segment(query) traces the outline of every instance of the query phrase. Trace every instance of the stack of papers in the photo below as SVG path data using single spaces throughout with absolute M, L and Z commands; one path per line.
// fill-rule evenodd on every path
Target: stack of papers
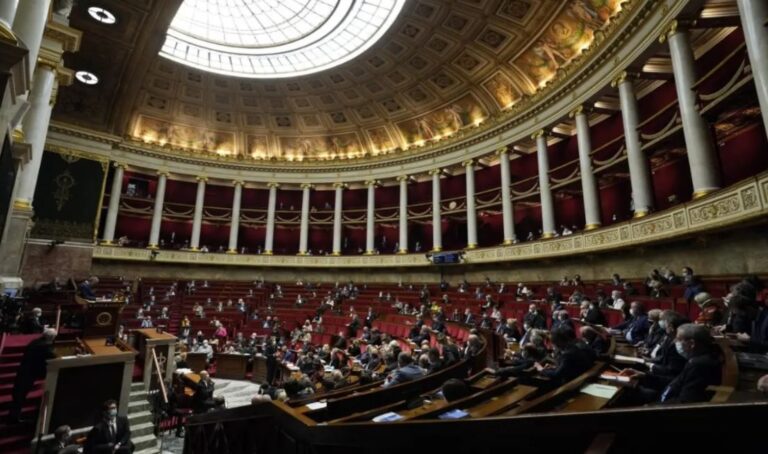
M 438 418 L 443 420 L 448 419 L 460 419 L 468 416 L 469 414 L 467 411 L 459 409 L 455 409 L 450 411 L 449 411 L 439 415 Z
M 598 377 L 604 380 L 615 381 L 619 382 L 628 383 L 631 381 L 631 377 L 624 375 L 620 375 L 616 373 L 609 372 L 605 372 Z
M 622 355 L 615 355 L 614 360 L 621 363 L 638 364 L 644 364 L 645 362 L 644 358 L 626 356 Z
M 597 397 L 608 399 L 612 398 L 618 391 L 619 388 L 614 386 L 592 383 L 594 384 L 589 384 L 581 388 L 581 392 L 590 395 Z
M 321 409 L 327 407 L 327 403 L 325 402 L 313 402 L 306 405 L 308 409 L 313 410 Z

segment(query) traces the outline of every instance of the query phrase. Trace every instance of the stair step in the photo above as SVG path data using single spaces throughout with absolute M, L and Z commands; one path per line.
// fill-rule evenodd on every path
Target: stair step
M 158 441 L 154 434 L 149 434 L 151 435 L 147 435 L 136 437 L 132 437 L 131 440 L 133 443 L 136 451 L 140 451 L 146 449 L 152 449 L 153 447 L 155 453 L 159 452 L 158 445 Z
M 147 422 L 152 422 L 153 416 L 150 411 L 142 411 L 134 413 L 128 415 L 129 422 L 132 426 L 140 424 Z
M 130 427 L 132 436 L 136 437 L 137 436 L 141 436 L 154 433 L 154 424 L 150 422 L 141 423 Z

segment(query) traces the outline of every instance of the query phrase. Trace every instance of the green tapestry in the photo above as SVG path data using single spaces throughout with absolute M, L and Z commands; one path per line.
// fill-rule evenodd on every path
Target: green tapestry
M 33 204 L 35 216 L 32 236 L 36 238 L 75 241 L 92 241 L 94 237 L 95 223 L 101 200 L 107 163 L 72 155 L 45 151 L 37 183 Z

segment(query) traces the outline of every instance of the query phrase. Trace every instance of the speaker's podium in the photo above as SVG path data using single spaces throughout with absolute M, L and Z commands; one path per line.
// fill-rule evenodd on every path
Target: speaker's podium
M 125 415 L 128 410 L 133 372 L 137 351 L 117 338 L 119 318 L 124 302 L 102 300 L 90 301 L 75 297 L 84 312 L 83 338 L 57 342 L 54 346 L 57 357 L 48 361 L 41 412 L 38 417 L 37 431 L 43 434 L 49 434 L 64 423 L 76 430 L 90 427 L 101 410 L 101 405 L 108 399 L 118 400 L 120 415 Z

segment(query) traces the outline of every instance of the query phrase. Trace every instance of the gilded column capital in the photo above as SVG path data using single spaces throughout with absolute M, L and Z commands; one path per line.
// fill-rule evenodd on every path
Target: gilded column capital
M 201 182 L 206 182 L 208 181 L 208 177 L 206 176 L 200 175 L 202 176 L 196 176 L 196 181 Z
M 438 175 L 438 176 L 442 173 L 442 169 L 438 169 L 433 169 L 428 172 L 429 175 L 431 176 Z
M 474 160 L 470 159 L 468 160 L 466 160 L 461 163 L 463 167 L 470 167 L 474 164 Z
M 245 184 L 243 180 L 236 179 L 232 181 L 232 184 L 235 186 L 243 186 Z
M 572 110 L 569 114 L 569 118 L 574 118 L 579 115 L 583 114 L 587 114 L 589 112 L 590 108 L 588 105 L 582 104 Z
M 334 189 L 345 189 L 347 186 L 347 184 L 342 182 L 336 182 L 332 185 Z
M 20 128 L 22 127 L 16 127 L 12 132 L 11 136 L 14 143 L 23 143 L 25 140 L 25 135 L 23 129 Z
M 379 181 L 375 180 L 368 180 L 364 182 L 365 186 L 375 186 L 379 184 Z
M 677 33 L 680 23 L 676 20 L 672 20 L 669 24 L 665 26 L 659 38 L 659 43 L 664 43 L 672 36 Z
M 164 176 L 166 178 L 170 176 L 170 172 L 167 170 L 158 170 L 156 173 L 158 177 Z
M 535 132 L 531 135 L 531 139 L 535 140 L 541 137 L 546 137 L 547 133 L 544 129 L 541 129 Z
M 509 148 L 506 146 L 496 149 L 495 153 L 498 157 L 499 156 L 506 154 L 509 152 Z
M 113 161 L 112 166 L 116 168 L 121 168 L 125 169 L 127 168 L 127 164 L 125 162 Z
M 624 70 L 619 73 L 612 79 L 611 83 L 611 87 L 615 88 L 622 84 L 623 83 L 628 80 L 628 75 L 627 71 Z
M 409 176 L 405 175 L 401 175 L 396 178 L 397 181 L 400 182 L 406 181 L 407 182 L 409 180 Z
M 276 188 L 275 189 L 280 187 L 280 184 L 276 182 L 269 182 L 267 185 L 267 187 L 271 189 L 274 188 Z
M 300 187 L 302 190 L 307 189 L 312 189 L 313 187 L 314 186 L 310 183 L 302 183 L 300 186 Z

